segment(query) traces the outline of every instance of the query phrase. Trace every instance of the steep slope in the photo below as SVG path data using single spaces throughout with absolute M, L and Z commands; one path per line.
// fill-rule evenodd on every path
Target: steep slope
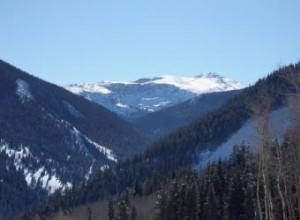
M 222 91 L 241 89 L 243 86 L 239 83 L 233 80 L 214 74 L 205 74 L 194 77 L 164 76 L 151 79 L 141 79 L 134 82 L 127 82 L 109 81 L 93 84 L 75 85 L 71 85 L 65 88 L 71 91 L 99 104 L 104 106 L 127 119 L 133 119 L 151 112 L 160 111 L 158 110 L 178 104 L 193 98 L 201 94 Z
M 166 138 L 154 144 L 152 148 L 145 154 L 155 161 L 155 166 L 159 166 L 163 170 L 178 168 L 185 165 L 195 165 L 201 161 L 201 153 L 208 151 L 212 152 L 216 151 L 219 147 L 229 139 L 256 115 L 259 118 L 267 109 L 271 112 L 280 108 L 287 106 L 288 101 L 294 94 L 299 93 L 300 83 L 300 63 L 281 68 L 271 74 L 267 77 L 258 81 L 254 86 L 244 89 L 242 93 L 230 100 L 221 107 L 216 110 L 197 120 L 188 126 L 177 131 Z
M 145 138 L 141 136 L 137 130 L 113 113 L 96 104 L 91 102 L 64 89 L 36 78 L 0 60 L 0 155 L 1 159 L 0 164 L 0 189 L 0 207 L 7 207 L 7 209 L 0 209 L 0 217 L 3 211 L 12 214 L 23 205 L 28 204 L 27 200 L 33 201 L 46 194 L 51 194 L 58 189 L 64 189 L 71 186 L 73 181 L 83 180 L 88 177 L 94 169 L 104 168 L 120 159 L 125 158 L 134 153 L 141 151 L 146 144 Z M 11 190 L 15 193 L 8 194 Z M 19 179 L 15 183 L 13 179 Z M 14 198 L 18 198 L 16 204 Z M 14 185 L 9 184 L 13 181 Z
M 254 153 L 258 148 L 260 136 L 260 123 L 261 118 L 257 118 L 255 119 L 251 119 L 244 123 L 241 128 L 232 135 L 225 141 L 220 144 L 214 149 L 211 150 L 209 149 L 202 151 L 198 154 L 199 162 L 193 166 L 196 170 L 200 170 L 206 167 L 208 163 L 211 163 L 219 160 L 220 158 L 224 160 L 229 158 L 232 153 L 235 146 L 239 146 L 242 144 L 249 146 Z M 276 140 L 281 144 L 287 131 L 291 126 L 292 124 L 290 115 L 291 105 L 285 106 L 272 111 L 268 114 L 269 134 L 268 133 L 270 140 Z
M 146 134 L 155 139 L 162 137 L 172 132 L 173 132 L 181 127 L 186 126 L 198 118 L 214 110 L 219 107 L 231 98 L 241 93 L 241 90 L 232 90 L 234 91 L 219 92 L 204 94 L 182 103 L 151 113 L 136 118 L 131 121 L 138 128 Z

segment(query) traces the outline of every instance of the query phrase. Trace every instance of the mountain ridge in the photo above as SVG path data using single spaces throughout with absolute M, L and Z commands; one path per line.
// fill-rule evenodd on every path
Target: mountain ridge
M 203 94 L 194 98 L 173 106 L 167 107 L 158 111 L 146 114 L 146 115 L 133 119 L 132 122 L 134 125 L 146 134 L 155 139 L 161 138 L 166 135 L 177 130 L 178 129 L 187 125 L 198 118 L 216 109 L 230 99 L 242 92 L 242 90 L 232 90 L 228 91 Z
M 244 86 L 236 81 L 216 74 L 209 73 L 191 77 L 165 75 L 153 78 L 142 78 L 132 82 L 120 81 L 105 81 L 97 83 L 91 83 L 80 85 L 75 84 L 65 87 L 70 91 L 82 96 L 89 100 L 104 106 L 119 115 L 129 120 L 146 114 L 151 112 L 155 112 L 167 107 L 169 107 L 183 102 L 205 93 L 234 90 L 244 88 Z
M 189 125 L 174 132 L 154 143 L 142 154 L 138 155 L 131 159 L 123 161 L 107 170 L 100 172 L 84 184 L 83 190 L 79 187 L 75 188 L 71 195 L 76 195 L 76 201 L 73 201 L 74 206 L 108 198 L 108 195 L 115 195 L 129 189 L 135 190 L 137 182 L 144 183 L 145 188 L 151 192 L 158 190 L 161 183 L 156 180 L 160 178 L 164 181 L 164 177 L 169 176 L 173 176 L 181 170 L 196 166 L 204 158 L 199 158 L 199 154 L 209 151 L 216 151 L 221 144 L 225 143 L 245 125 L 249 119 L 257 114 L 261 115 L 263 111 L 266 111 L 266 105 L 270 104 L 270 113 L 283 107 L 287 104 L 290 98 L 299 93 L 297 88 L 300 87 L 300 63 L 278 69 L 268 76 L 262 79 L 258 80 L 256 84 L 243 90 L 242 93 L 234 97 L 228 101 L 219 108 L 194 121 Z M 154 188 L 147 189 L 147 184 L 152 184 Z M 53 203 L 52 205 L 58 210 L 60 208 Z M 91 192 L 96 189 L 96 196 Z M 259 112 L 254 112 L 256 108 Z M 107 182 L 112 183 L 107 186 Z
M 7 207 L 8 215 L 16 212 L 23 207 L 31 204 L 25 197 L 31 198 L 31 203 L 48 194 L 52 194 L 57 190 L 66 189 L 70 187 L 74 181 L 82 181 L 89 178 L 93 171 L 106 168 L 120 159 L 143 150 L 147 143 L 147 139 L 140 134 L 140 132 L 120 117 L 102 107 L 53 84 L 41 80 L 3 61 L 0 61 L 0 154 L 1 159 L 0 164 L 0 188 L 4 187 L 5 191 L 0 190 L 0 207 Z M 10 183 L 14 179 L 24 179 L 15 183 L 14 189 L 10 189 Z M 15 192 L 8 195 L 6 191 Z M 27 195 L 30 191 L 32 196 Z

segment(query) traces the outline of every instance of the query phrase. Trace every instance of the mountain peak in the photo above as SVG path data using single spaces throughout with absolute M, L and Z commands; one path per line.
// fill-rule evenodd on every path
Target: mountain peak
M 241 89 L 244 86 L 236 81 L 226 78 L 214 73 L 207 73 L 195 77 L 185 76 L 163 75 L 159 77 L 149 78 L 142 78 L 132 82 L 112 81 L 108 81 L 79 85 L 71 85 L 67 87 L 67 89 L 92 101 L 104 106 L 114 112 L 128 119 L 139 115 L 157 111 L 183 102 L 202 94 L 208 93 Z

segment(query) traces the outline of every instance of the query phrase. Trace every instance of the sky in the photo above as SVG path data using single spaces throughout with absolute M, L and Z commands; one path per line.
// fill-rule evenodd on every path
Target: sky
M 162 75 L 173 75 L 192 76 L 204 73 L 211 72 L 235 79 L 247 85 L 252 84 L 259 78 L 265 76 L 280 66 L 300 61 L 300 0 L 161 0 L 74 0 L 70 1 L 62 0 L 0 0 L 0 59 L 5 61 L 43 79 L 63 86 L 74 83 L 98 82 L 104 80 L 135 80 L 141 78 L 149 78 Z

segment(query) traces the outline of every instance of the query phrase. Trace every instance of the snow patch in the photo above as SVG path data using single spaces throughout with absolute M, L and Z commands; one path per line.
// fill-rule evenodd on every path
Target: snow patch
M 153 83 L 164 84 L 170 84 L 175 86 L 181 89 L 189 91 L 197 94 L 201 94 L 209 92 L 226 91 L 238 89 L 242 89 L 244 86 L 241 84 L 235 81 L 228 78 L 222 77 L 216 74 L 205 74 L 195 77 L 173 76 L 169 75 L 165 75 L 156 79 L 152 81 Z M 149 82 L 145 82 L 147 83 L 151 83 L 151 81 Z
M 32 100 L 34 99 L 30 91 L 30 89 L 29 85 L 26 81 L 19 79 L 17 79 L 16 82 L 17 86 L 16 90 L 16 94 L 19 96 L 21 101 L 23 102 L 27 101 Z
M 112 150 L 109 149 L 93 141 L 89 138 L 81 133 L 78 129 L 73 126 L 69 125 L 71 124 L 67 122 L 62 120 L 69 128 L 70 126 L 70 131 L 75 140 L 76 145 L 80 146 L 82 149 L 86 150 L 86 147 L 83 141 L 84 138 L 88 143 L 89 143 L 93 145 L 100 153 L 104 154 L 107 159 L 112 161 L 117 162 L 117 159 Z
M 4 140 L 0 140 L 0 153 L 4 151 L 9 158 L 13 159 L 14 163 L 14 165 L 17 171 L 23 168 L 22 161 L 25 158 L 29 157 L 31 154 L 28 147 L 26 147 L 22 145 L 19 148 L 19 150 L 11 149 L 8 144 Z
M 168 101 L 164 101 L 157 104 L 152 105 L 155 107 L 159 107 L 168 105 L 170 102 Z
M 38 159 L 33 156 L 28 147 L 21 145 L 17 150 L 10 148 L 8 143 L 4 140 L 0 140 L 0 153 L 4 152 L 9 158 L 13 160 L 15 167 L 17 171 L 23 171 L 24 178 L 28 186 L 35 189 L 38 185 L 45 189 L 49 194 L 53 194 L 57 190 L 63 190 L 71 186 L 71 183 L 68 182 L 64 184 L 62 183 L 55 173 L 51 175 L 46 171 L 44 167 L 39 167 L 41 168 L 35 169 L 29 168 L 24 165 L 23 160 L 30 157 L 33 160 L 38 162 Z
M 74 141 L 75 139 L 75 144 L 78 146 L 82 149 L 86 149 L 86 147 L 82 139 L 82 135 L 81 134 L 76 128 L 71 126 L 70 131 L 73 138 Z
M 251 121 L 249 120 L 235 133 L 225 142 L 223 143 L 213 151 L 208 150 L 201 152 L 198 156 L 200 162 L 196 166 L 195 164 L 195 169 L 199 170 L 205 167 L 208 163 L 216 161 L 219 159 L 226 159 L 230 156 L 233 151 L 233 147 L 239 145 L 243 143 L 251 149 L 255 151 L 257 150 L 258 143 L 259 137 L 258 128 L 259 130 L 259 125 L 257 121 Z M 290 127 L 291 123 L 288 114 L 288 107 L 284 107 L 274 111 L 270 113 L 269 128 L 269 135 L 272 140 L 277 140 L 282 143 L 286 130 Z
M 46 188 L 49 193 L 49 194 L 53 194 L 56 190 L 63 188 L 62 184 L 60 180 L 57 176 L 53 175 L 52 175 L 50 179 L 48 176 L 48 180 L 47 183 Z
M 102 153 L 107 157 L 107 159 L 114 161 L 112 162 L 117 162 L 117 158 L 116 157 L 113 153 L 113 151 L 91 140 L 85 136 L 84 136 L 85 138 L 89 143 L 93 145 Z
M 115 105 L 122 108 L 128 108 L 129 106 L 124 104 L 120 102 L 119 102 Z
M 79 86 L 75 84 L 67 87 L 69 90 L 70 91 L 74 93 L 79 94 L 87 91 L 91 91 L 91 90 L 98 93 L 103 94 L 110 94 L 111 92 L 110 90 L 102 86 L 100 82 L 99 84 L 83 84 L 83 86 Z
M 31 188 L 35 188 L 39 185 L 40 186 L 47 191 L 49 195 L 54 193 L 55 191 L 60 190 L 64 190 L 73 186 L 70 182 L 63 184 L 56 174 L 51 175 L 46 171 L 44 167 L 41 167 L 34 171 L 29 171 L 28 169 L 24 169 L 24 174 L 27 185 L 31 187 Z
M 109 169 L 109 165 L 104 165 L 100 167 L 100 170 L 103 171 Z
M 89 179 L 91 174 L 92 174 L 93 165 L 91 165 L 88 172 L 85 177 L 86 181 L 87 180 Z
M 158 99 L 160 97 L 155 97 L 151 98 L 141 98 L 142 101 L 150 101 Z
M 70 114 L 77 118 L 85 117 L 84 116 L 84 115 L 72 105 L 68 102 L 66 101 L 63 102 Z

